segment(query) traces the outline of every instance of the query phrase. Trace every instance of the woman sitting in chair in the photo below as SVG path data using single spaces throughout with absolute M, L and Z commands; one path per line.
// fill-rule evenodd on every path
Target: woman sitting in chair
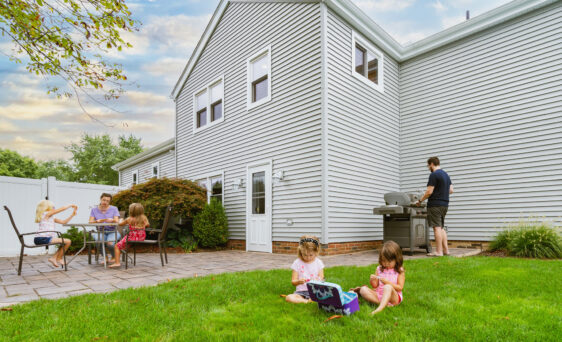
M 110 203 L 112 199 L 112 195 L 107 193 L 102 193 L 100 200 L 100 204 L 96 207 L 92 208 L 89 220 L 90 223 L 115 223 L 119 222 L 119 211 L 115 206 L 111 206 Z M 108 250 L 112 256 L 110 262 L 114 262 L 114 244 L 120 237 L 120 236 L 116 229 L 115 225 L 107 225 L 109 226 L 98 227 L 98 233 L 93 234 L 95 240 L 100 242 L 103 236 L 103 241 L 106 241 L 106 250 Z M 108 260 L 104 261 L 108 263 Z

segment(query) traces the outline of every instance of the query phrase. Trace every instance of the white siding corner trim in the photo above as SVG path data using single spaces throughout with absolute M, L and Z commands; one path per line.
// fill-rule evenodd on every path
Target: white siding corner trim
M 272 83 L 271 79 L 272 75 L 271 52 L 271 44 L 266 47 L 261 49 L 257 52 L 247 59 L 247 110 L 252 109 L 265 103 L 270 101 L 272 97 Z M 252 102 L 252 63 L 257 60 L 266 54 L 269 67 L 267 74 L 268 94 L 266 97 L 255 102 Z

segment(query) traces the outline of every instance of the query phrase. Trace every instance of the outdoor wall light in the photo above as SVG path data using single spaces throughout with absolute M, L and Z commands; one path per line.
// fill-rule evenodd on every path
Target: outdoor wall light
M 283 181 L 284 179 L 284 172 L 285 171 L 281 170 L 276 172 L 272 175 L 272 178 L 274 183 L 278 183 L 279 181 Z
M 291 219 L 287 219 L 286 222 L 287 226 L 292 226 L 294 223 L 295 222 Z
M 244 188 L 244 179 L 242 178 L 238 178 L 240 179 L 235 179 L 233 183 L 232 187 L 234 191 L 238 191 L 240 189 Z

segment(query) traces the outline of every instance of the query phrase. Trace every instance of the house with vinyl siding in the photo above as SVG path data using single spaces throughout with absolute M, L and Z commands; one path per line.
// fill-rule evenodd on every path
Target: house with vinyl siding
M 208 189 L 209 197 L 220 197 L 228 215 L 231 246 L 253 251 L 294 253 L 300 235 L 311 234 L 320 237 L 324 253 L 337 253 L 375 247 L 382 239 L 382 217 L 372 214 L 372 208 L 384 204 L 383 195 L 391 191 L 414 191 L 425 188 L 428 175 L 426 159 L 437 154 L 455 186 L 446 223 L 450 241 L 489 241 L 504 224 L 533 214 L 561 225 L 562 176 L 562 0 L 517 0 L 407 46 L 400 45 L 349 0 L 271 1 L 225 0 L 220 3 L 171 94 L 176 104 L 175 176 L 195 180 Z
M 163 177 L 172 178 L 176 177 L 175 162 L 175 139 L 171 138 L 159 144 L 123 161 L 112 166 L 112 169 L 119 172 L 119 186 L 130 186 L 144 182 L 154 177 L 159 178 Z

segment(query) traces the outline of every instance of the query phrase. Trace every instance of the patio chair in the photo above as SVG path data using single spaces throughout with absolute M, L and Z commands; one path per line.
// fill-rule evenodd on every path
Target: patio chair
M 124 251 L 124 255 L 128 255 L 129 246 L 131 246 L 133 250 L 133 265 L 136 265 L 136 245 L 142 245 L 157 244 L 158 246 L 162 267 L 164 266 L 164 259 L 166 264 L 168 263 L 167 252 L 166 250 L 167 246 L 167 242 L 166 237 L 168 229 L 168 225 L 171 213 L 173 206 L 167 206 L 165 214 L 163 224 L 161 229 L 155 229 L 147 228 L 145 229 L 147 233 L 152 232 L 158 233 L 157 240 L 131 241 L 128 240 L 128 229 L 125 229 L 125 233 L 127 237 L 127 241 L 126 248 Z M 128 261 L 129 257 L 125 257 L 125 264 L 126 270 L 128 267 Z
M 61 240 L 63 242 L 57 243 L 53 243 L 34 245 L 28 245 L 25 243 L 24 236 L 38 234 L 38 232 L 20 234 L 19 230 L 18 230 L 10 210 L 6 205 L 4 208 L 7 212 L 9 216 L 12 225 L 20 241 L 21 245 L 21 249 L 19 261 L 18 271 L 18 275 L 21 276 L 22 263 L 24 254 L 24 248 L 36 248 L 43 247 L 48 248 L 49 245 L 54 245 L 58 246 L 62 249 L 64 246 L 64 239 L 61 233 L 57 231 L 42 231 L 45 232 L 55 232 Z M 64 252 L 63 254 L 64 266 L 64 270 L 67 271 L 66 260 Z

